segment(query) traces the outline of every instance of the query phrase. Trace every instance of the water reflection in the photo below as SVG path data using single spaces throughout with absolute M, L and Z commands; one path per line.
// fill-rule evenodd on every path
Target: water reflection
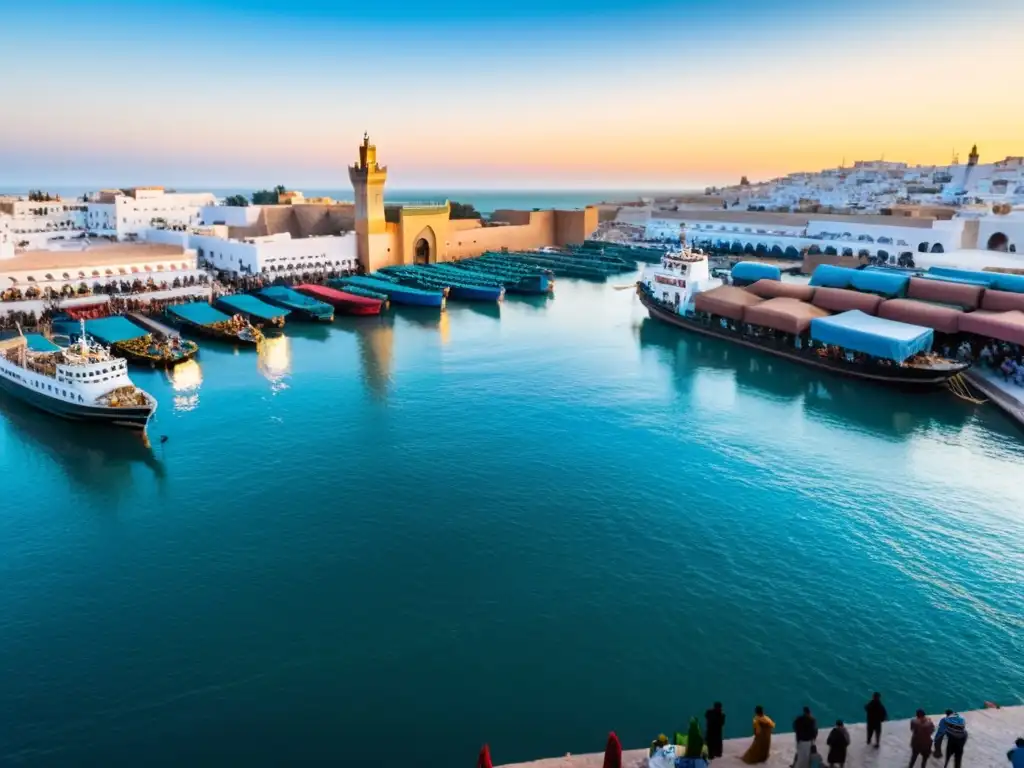
M 521 306 L 540 311 L 546 309 L 549 302 L 554 299 L 554 293 L 541 295 L 515 294 L 506 296 L 506 301 Z
M 705 369 L 732 372 L 737 386 L 743 390 L 754 390 L 775 400 L 800 402 L 807 416 L 846 427 L 859 428 L 887 438 L 902 438 L 928 429 L 957 430 L 978 415 L 978 409 L 942 390 L 927 392 L 906 392 L 826 374 L 724 341 L 681 332 L 646 317 L 638 328 L 641 347 L 658 348 L 668 352 L 677 386 L 689 391 L 698 370 Z
M 271 384 L 271 389 L 275 393 L 288 388 L 286 379 L 291 371 L 291 340 L 284 335 L 265 338 L 258 346 L 258 370 Z
M 382 402 L 387 399 L 394 353 L 394 317 L 389 314 L 372 319 L 361 319 L 341 325 L 356 334 L 363 374 L 363 380 L 371 397 Z
M 15 439 L 24 442 L 28 447 L 27 453 L 35 453 L 47 456 L 74 482 L 92 494 L 117 495 L 131 485 L 131 474 L 136 465 L 146 466 L 160 480 L 166 475 L 162 462 L 158 460 L 144 435 L 116 428 L 68 421 L 40 412 L 5 394 L 0 393 L 0 416 L 9 426 L 9 434 Z
M 167 377 L 175 394 L 173 398 L 174 407 L 175 411 L 191 411 L 199 406 L 199 391 L 203 380 L 201 367 L 196 359 L 191 359 L 168 370 Z

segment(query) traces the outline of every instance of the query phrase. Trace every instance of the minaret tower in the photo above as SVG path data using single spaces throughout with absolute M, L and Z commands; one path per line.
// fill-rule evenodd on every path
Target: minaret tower
M 355 211 L 355 227 L 357 239 L 357 252 L 358 260 L 365 270 L 372 271 L 383 264 L 381 257 L 387 252 L 386 224 L 383 193 L 387 175 L 387 169 L 377 164 L 376 148 L 369 140 L 368 134 L 364 134 L 364 139 L 359 148 L 359 158 L 357 164 L 349 167 L 349 176 L 354 189 Z

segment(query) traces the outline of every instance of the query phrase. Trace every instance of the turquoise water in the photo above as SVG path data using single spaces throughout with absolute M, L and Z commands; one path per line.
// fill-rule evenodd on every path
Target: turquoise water
M 150 456 L 129 436 L 87 433 L 0 400 L 0 585 L 0 765 L 278 765 L 308 761 L 384 764 L 383 746 L 402 740 L 421 766 L 470 765 L 485 740 L 499 762 L 602 749 L 608 729 L 638 746 L 721 698 L 730 716 L 728 735 L 745 735 L 756 702 L 785 724 L 807 702 L 824 718 L 858 719 L 870 691 L 882 690 L 892 715 L 1024 700 L 1024 439 L 1002 416 L 941 394 L 917 398 L 815 374 L 713 341 L 699 341 L 646 321 L 630 290 L 563 280 L 551 301 L 508 300 L 497 312 L 453 304 L 443 318 L 429 311 L 324 327 L 293 325 L 260 353 L 205 343 L 197 367 L 133 375 L 160 400 Z

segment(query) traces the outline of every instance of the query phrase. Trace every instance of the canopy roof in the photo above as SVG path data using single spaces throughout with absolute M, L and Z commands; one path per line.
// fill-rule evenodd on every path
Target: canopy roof
M 244 313 L 263 320 L 270 320 L 290 314 L 290 310 L 277 307 L 262 301 L 255 297 L 247 294 L 224 295 L 218 299 L 218 303 L 232 311 Z
M 211 325 L 215 323 L 229 321 L 231 317 L 215 309 L 206 302 L 195 302 L 169 306 L 168 311 L 173 314 L 197 325 Z
M 1017 344 L 1024 344 L 1024 312 L 1016 310 L 1003 312 L 996 312 L 985 310 L 978 310 L 963 315 L 960 319 L 959 330 L 965 332 Z
M 776 297 L 745 309 L 743 319 L 746 323 L 770 328 L 795 335 L 804 333 L 813 319 L 828 316 L 828 311 L 794 298 Z
M 872 316 L 857 309 L 839 314 L 812 320 L 810 328 L 811 338 L 825 344 L 836 345 L 848 350 L 859 352 L 876 357 L 901 362 L 916 354 L 929 350 L 933 340 L 933 331 L 929 328 Z
M 147 336 L 149 333 L 122 316 L 111 316 L 105 318 L 86 320 L 86 333 L 106 344 L 110 344 L 131 339 Z
M 853 284 L 853 275 L 857 270 L 845 267 L 836 266 L 827 264 L 822 264 L 815 269 L 810 280 L 810 285 L 816 287 L 820 286 L 836 288 L 850 288 Z
M 1012 274 L 1001 272 L 966 270 L 943 267 L 933 267 L 928 270 L 927 277 L 979 284 L 1005 291 L 1024 293 L 1024 275 Z
M 731 275 L 734 280 L 738 280 L 746 282 L 752 282 L 764 279 L 773 280 L 781 280 L 781 271 L 779 267 L 774 265 L 757 262 L 744 261 L 736 264 L 731 271 Z

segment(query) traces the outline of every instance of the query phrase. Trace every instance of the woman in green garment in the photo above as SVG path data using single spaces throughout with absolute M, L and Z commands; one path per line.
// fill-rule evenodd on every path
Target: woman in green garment
M 690 721 L 685 752 L 685 757 L 690 758 L 698 758 L 702 757 L 704 746 L 704 741 L 697 717 L 692 717 Z

